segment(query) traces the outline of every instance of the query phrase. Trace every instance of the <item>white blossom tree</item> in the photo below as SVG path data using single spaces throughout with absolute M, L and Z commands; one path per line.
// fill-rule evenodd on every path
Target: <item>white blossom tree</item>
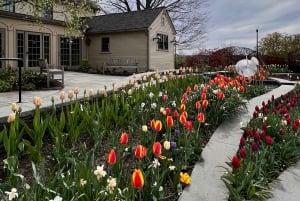
M 19 8 L 30 9 L 30 13 L 32 17 L 36 18 L 37 22 L 43 23 L 43 18 L 48 10 L 52 10 L 54 13 L 58 13 L 64 17 L 64 21 L 66 28 L 66 36 L 76 35 L 81 32 L 85 29 L 83 25 L 85 17 L 90 16 L 93 10 L 99 9 L 98 5 L 100 2 L 100 0 L 0 0 L 0 7 L 4 7 L 12 5 L 18 5 Z

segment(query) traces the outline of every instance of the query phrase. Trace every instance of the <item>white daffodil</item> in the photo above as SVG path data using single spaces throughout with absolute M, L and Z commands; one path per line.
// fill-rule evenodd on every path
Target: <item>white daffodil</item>
M 62 197 L 59 196 L 55 196 L 55 198 L 48 201 L 62 201 L 63 200 Z
M 13 200 L 13 199 L 18 197 L 17 189 L 16 188 L 12 188 L 10 192 L 9 191 L 5 191 L 5 194 L 9 195 L 8 196 L 8 200 Z
M 104 169 L 104 165 L 100 165 L 102 166 L 97 166 L 97 168 L 94 172 L 94 173 L 97 177 L 98 181 L 99 180 L 104 177 L 105 177 L 107 173 Z
M 116 182 L 116 178 L 109 177 L 107 180 L 107 189 L 110 194 L 112 193 L 117 184 Z

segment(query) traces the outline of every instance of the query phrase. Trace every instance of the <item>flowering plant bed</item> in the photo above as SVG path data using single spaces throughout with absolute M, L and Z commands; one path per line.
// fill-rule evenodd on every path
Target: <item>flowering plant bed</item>
M 266 200 L 272 196 L 270 184 L 276 180 L 279 174 L 299 160 L 300 156 L 300 146 L 299 127 L 300 123 L 299 116 L 299 111 L 300 105 L 299 100 L 300 96 L 299 85 L 297 85 L 293 91 L 281 96 L 278 100 L 274 100 L 274 96 L 270 97 L 267 103 L 263 102 L 261 106 L 256 106 L 253 114 L 253 118 L 246 127 L 242 128 L 245 133 L 241 136 L 239 148 L 235 156 L 233 156 L 232 161 L 227 163 L 233 169 L 226 168 L 228 173 L 222 177 L 229 191 L 229 200 Z
M 208 140 L 216 127 L 226 118 L 237 113 L 245 104 L 245 97 L 250 97 L 264 92 L 264 87 L 259 85 L 247 85 L 250 81 L 240 76 L 233 78 L 219 75 L 207 81 L 203 76 L 186 74 L 177 76 L 172 73 L 163 76 L 159 74 L 146 75 L 139 80 L 131 80 L 129 84 L 118 88 L 115 84 L 111 93 L 102 88 L 95 95 L 93 90 L 83 92 L 85 97 L 83 102 L 77 100 L 77 96 L 80 92 L 78 88 L 68 92 L 60 92 L 61 104 L 53 104 L 52 109 L 46 113 L 41 113 L 40 108 L 42 101 L 39 97 L 34 97 L 35 113 L 32 122 L 26 123 L 20 118 L 21 109 L 15 104 L 12 105 L 12 112 L 8 118 L 8 124 L 1 130 L 0 135 L 1 166 L 5 168 L 0 173 L 0 196 L 13 200 L 80 200 L 84 201 L 97 200 L 176 200 L 184 187 L 191 182 L 189 174 L 194 164 L 201 156 L 202 148 Z M 68 97 L 70 104 L 64 102 Z

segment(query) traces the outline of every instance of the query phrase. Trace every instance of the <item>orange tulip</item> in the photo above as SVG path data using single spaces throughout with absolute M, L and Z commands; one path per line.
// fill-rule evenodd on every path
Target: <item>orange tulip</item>
M 181 114 L 179 119 L 180 121 L 180 123 L 185 124 L 187 120 L 186 121 L 186 116 L 182 114 Z
M 158 155 L 160 155 L 162 152 L 162 144 L 161 146 L 160 142 L 155 142 L 153 145 L 152 150 L 153 148 L 153 154 Z
M 154 126 L 154 130 L 157 131 L 161 131 L 162 127 L 162 122 L 160 120 L 156 120 Z
M 140 169 L 134 169 L 133 174 L 132 172 L 132 177 L 131 182 L 133 187 L 137 189 L 139 189 L 143 187 L 144 185 L 144 180 L 143 175 Z
M 125 144 L 124 145 L 128 143 L 128 134 L 125 132 L 123 132 L 120 137 L 119 139 L 119 143 L 121 144 Z
M 198 109 L 198 111 L 201 107 L 201 103 L 202 102 L 198 101 L 196 103 L 196 109 Z
M 181 111 L 185 111 L 186 109 L 186 108 L 185 104 L 181 104 L 180 109 Z
M 166 122 L 167 124 L 167 126 L 172 127 L 174 124 L 173 117 L 171 116 L 167 116 Z
M 204 112 L 203 114 L 202 112 L 198 114 L 197 117 L 198 122 L 203 123 L 205 122 L 205 117 Z
M 188 117 L 188 113 L 185 111 L 181 113 L 183 114 L 181 115 L 183 115 L 187 118 Z
M 111 149 L 107 157 L 107 163 L 111 165 L 114 165 L 116 162 L 116 154 L 114 149 Z
M 142 145 L 138 145 L 135 150 L 135 157 L 140 159 L 145 157 L 147 154 L 147 148 L 146 147 Z

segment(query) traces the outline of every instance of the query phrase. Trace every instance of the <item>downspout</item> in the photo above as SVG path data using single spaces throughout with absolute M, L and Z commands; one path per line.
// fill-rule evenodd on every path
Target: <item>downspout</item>
M 145 29 L 145 31 L 147 35 L 147 64 L 146 71 L 149 71 L 150 67 L 150 39 L 149 41 L 150 37 L 150 33 L 148 29 Z

